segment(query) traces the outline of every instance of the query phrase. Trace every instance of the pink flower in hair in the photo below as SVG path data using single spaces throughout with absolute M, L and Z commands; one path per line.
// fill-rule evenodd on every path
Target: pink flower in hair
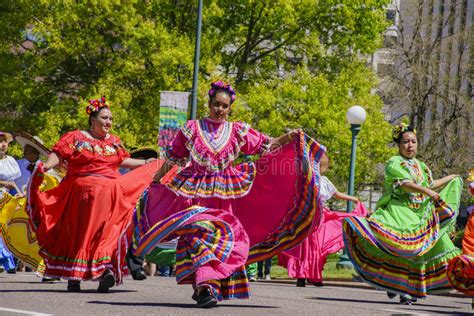
M 208 93 L 209 97 L 211 98 L 219 91 L 223 91 L 227 92 L 230 96 L 231 102 L 231 104 L 235 101 L 236 97 L 236 93 L 235 91 L 230 84 L 225 82 L 221 80 L 219 80 L 211 83 L 211 88 Z

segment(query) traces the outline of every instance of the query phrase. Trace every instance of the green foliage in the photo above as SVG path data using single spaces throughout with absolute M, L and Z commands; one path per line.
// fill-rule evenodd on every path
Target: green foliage
M 111 102 L 115 122 L 115 130 L 129 146 L 155 144 L 159 115 L 159 90 L 186 90 L 191 84 L 190 77 L 193 53 L 192 45 L 187 38 L 178 36 L 155 19 L 156 11 L 144 2 L 98 1 L 77 2 L 73 1 L 20 1 L 8 3 L 6 12 L 0 16 L 0 21 L 4 27 L 1 39 L 0 72 L 4 74 L 0 80 L 0 88 L 3 100 L 0 107 L 9 119 L 1 128 L 12 129 L 20 127 L 43 137 L 48 145 L 53 144 L 60 134 L 75 128 L 87 128 L 87 119 L 84 112 L 87 99 L 106 95 Z M 32 41 L 25 41 L 25 33 L 42 34 Z M 23 22 L 18 24 L 18 16 Z
M 337 183 L 341 191 L 345 191 L 345 187 L 347 183 L 351 141 L 350 127 L 345 117 L 349 107 L 355 104 L 363 106 L 367 112 L 367 119 L 359 135 L 356 177 L 356 183 L 370 183 L 378 180 L 375 164 L 383 162 L 394 152 L 385 145 L 390 141 L 390 125 L 384 121 L 381 111 L 382 103 L 378 97 L 369 93 L 374 84 L 375 78 L 365 66 L 355 63 L 349 68 L 344 70 L 334 82 L 330 82 L 324 75 L 316 75 L 303 68 L 298 69 L 293 75 L 285 80 L 274 79 L 263 84 L 255 84 L 247 95 L 242 96 L 246 105 L 237 107 L 234 113 L 235 119 L 250 122 L 258 129 L 276 137 L 292 129 L 303 127 L 304 131 L 326 146 L 332 163 L 328 176 Z
M 356 276 L 354 269 L 337 269 L 337 263 L 339 260 L 339 254 L 335 253 L 329 255 L 326 262 L 324 266 L 323 274 L 323 278 L 325 281 L 352 280 L 354 274 Z M 271 277 L 274 279 L 288 279 L 288 273 L 287 269 L 283 267 L 278 265 L 277 257 L 274 256 L 271 269 Z
M 24 130 L 39 135 L 49 147 L 67 130 L 87 128 L 87 118 L 84 109 L 88 99 L 104 95 L 109 99 L 114 116 L 114 130 L 128 147 L 155 146 L 159 117 L 159 95 L 162 90 L 186 91 L 191 88 L 192 78 L 197 1 L 167 0 L 127 1 L 109 0 L 76 1 L 72 0 L 19 0 L 1 2 L 0 7 L 0 109 L 2 115 L 0 130 Z M 345 118 L 346 109 L 358 103 L 366 108 L 369 117 L 359 137 L 357 182 L 372 182 L 376 176 L 374 166 L 388 158 L 388 128 L 380 111 L 382 106 L 380 99 L 370 91 L 377 85 L 374 76 L 359 60 L 360 53 L 371 53 L 379 46 L 382 32 L 386 26 L 383 7 L 389 0 L 335 0 L 321 1 L 299 0 L 206 0 L 204 4 L 199 87 L 199 116 L 207 113 L 207 92 L 210 80 L 221 77 L 236 84 L 238 95 L 232 118 L 250 122 L 257 128 L 276 137 L 288 129 L 300 127 L 329 147 L 333 164 L 329 176 L 341 185 L 346 184 L 350 143 L 350 130 Z

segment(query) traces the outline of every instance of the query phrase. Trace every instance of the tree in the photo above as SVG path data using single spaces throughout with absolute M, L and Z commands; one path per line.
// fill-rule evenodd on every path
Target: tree
M 157 131 L 159 94 L 161 90 L 189 90 L 191 85 L 196 9 L 196 2 L 179 0 L 157 0 L 135 1 L 95 0 L 83 1 L 22 0 L 2 2 L 0 13 L 0 94 L 0 109 L 7 119 L 0 122 L 0 130 L 20 127 L 42 137 L 48 146 L 52 145 L 62 133 L 75 128 L 86 128 L 85 104 L 88 98 L 106 95 L 111 102 L 115 121 L 114 128 L 127 146 L 154 145 Z M 257 1 L 207 0 L 204 5 L 199 88 L 200 94 L 200 114 L 205 113 L 209 81 L 221 76 L 237 84 L 238 98 L 234 111 L 236 119 L 247 120 L 274 137 L 290 127 L 301 127 L 341 154 L 334 156 L 334 177 L 345 183 L 350 137 L 345 121 L 345 111 L 351 105 L 358 103 L 368 108 L 369 120 L 361 135 L 361 146 L 367 155 L 359 155 L 358 179 L 366 181 L 375 177 L 373 165 L 385 161 L 388 151 L 385 145 L 386 136 L 378 137 L 374 131 L 385 131 L 388 127 L 380 115 L 381 101 L 370 92 L 376 83 L 372 73 L 360 62 L 359 55 L 373 52 L 381 42 L 381 32 L 385 27 L 384 6 L 389 0 L 331 0 L 325 1 L 293 0 Z
M 1 128 L 11 128 L 19 126 L 43 137 L 48 145 L 52 144 L 62 132 L 79 127 L 85 127 L 84 109 L 87 99 L 105 95 L 111 100 L 118 133 L 129 146 L 153 144 L 156 138 L 159 113 L 159 91 L 171 89 L 184 90 L 190 85 L 193 51 L 191 43 L 184 37 L 180 37 L 164 28 L 154 17 L 156 12 L 144 2 L 119 3 L 115 1 L 91 1 L 79 3 L 72 1 L 12 1 L 6 4 L 0 16 L 0 21 L 3 25 L 1 33 L 0 77 L 0 90 L 2 94 L 1 110 L 8 119 Z
M 468 85 L 473 67 L 472 49 L 468 51 L 474 42 L 473 28 L 466 28 L 467 24 L 462 22 L 467 11 L 466 2 L 447 1 L 436 4 L 425 0 L 421 1 L 404 1 L 399 11 L 400 20 L 397 26 L 392 48 L 395 67 L 388 75 L 389 85 L 383 91 L 383 97 L 402 115 L 406 115 L 410 123 L 416 127 L 421 143 L 420 149 L 422 158 L 427 160 L 435 173 L 439 176 L 451 173 L 463 174 L 473 165 L 472 151 L 473 143 L 471 120 L 474 112 L 472 90 Z
M 370 93 L 376 81 L 374 74 L 362 64 L 356 62 L 352 67 L 343 71 L 334 82 L 329 81 L 323 74 L 316 75 L 304 68 L 298 69 L 291 77 L 284 80 L 276 79 L 254 86 L 233 114 L 238 119 L 250 122 L 258 129 L 276 137 L 291 129 L 303 127 L 305 132 L 316 139 L 327 147 L 332 166 L 329 174 L 332 180 L 343 188 L 347 183 L 351 141 L 351 133 L 346 118 L 346 114 L 349 107 L 355 104 L 361 104 L 366 110 L 368 115 L 359 137 L 356 175 L 358 183 L 371 183 L 375 181 L 380 183 L 382 179 L 374 166 L 388 159 L 395 152 L 386 146 L 391 140 L 390 126 L 383 119 L 383 115 L 380 110 L 383 105 L 378 97 Z

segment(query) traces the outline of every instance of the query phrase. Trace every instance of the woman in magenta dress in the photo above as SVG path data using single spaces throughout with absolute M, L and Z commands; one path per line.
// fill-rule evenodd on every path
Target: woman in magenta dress
M 322 281 L 322 274 L 327 256 L 340 250 L 344 247 L 342 224 L 342 220 L 347 217 L 354 216 L 360 216 L 364 217 L 368 214 L 365 208 L 355 197 L 341 193 L 326 176 L 322 176 L 320 182 L 319 191 L 320 199 L 323 209 L 323 217 L 319 226 L 316 226 L 309 236 L 298 246 L 293 248 L 278 255 L 279 264 L 287 268 L 289 277 L 297 279 L 297 287 L 305 287 L 307 279 L 312 284 L 316 286 L 323 286 Z M 356 203 L 355 209 L 350 213 L 332 211 L 326 207 L 325 202 L 333 197 L 339 199 L 349 201 Z M 320 173 L 324 174 L 330 166 L 330 161 L 328 156 L 324 154 L 321 160 Z
M 274 140 L 258 132 L 245 123 L 226 121 L 235 97 L 235 92 L 229 84 L 219 81 L 213 83 L 209 92 L 209 117 L 201 120 L 191 120 L 186 123 L 166 151 L 166 162 L 155 176 L 155 181 L 141 198 L 135 217 L 135 252 L 143 254 L 151 251 L 161 242 L 179 238 L 176 256 L 176 276 L 178 284 L 192 284 L 195 290 L 193 296 L 199 307 L 212 307 L 221 299 L 249 298 L 249 291 L 245 265 L 271 257 L 298 244 L 319 221 L 321 217 L 318 200 L 318 161 L 326 149 L 297 129 Z M 161 178 L 174 163 L 184 167 L 167 185 L 160 183 Z M 234 165 L 239 153 L 261 156 L 256 162 L 247 162 Z
M 99 100 L 91 100 L 86 110 L 89 115 L 89 129 L 68 132 L 55 144 L 46 163 L 38 163 L 34 171 L 28 190 L 28 211 L 40 245 L 40 253 L 45 260 L 46 267 L 45 276 L 68 279 L 68 292 L 80 292 L 80 280 L 100 280 L 98 292 L 107 292 L 110 287 L 121 282 L 123 275 L 128 273 L 124 257 L 127 251 L 129 236 L 126 232 L 131 222 L 135 202 L 151 181 L 153 175 L 152 164 L 145 165 L 145 160 L 132 159 L 122 145 L 119 138 L 109 133 L 112 126 L 112 114 L 104 97 Z M 45 172 L 63 162 L 67 162 L 67 174 L 58 187 L 44 192 L 37 191 Z M 119 166 L 135 170 L 121 177 L 118 171 Z

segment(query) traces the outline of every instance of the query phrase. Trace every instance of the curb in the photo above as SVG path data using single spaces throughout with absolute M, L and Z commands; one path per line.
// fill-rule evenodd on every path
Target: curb
M 346 279 L 328 278 L 323 281 L 324 285 L 327 286 L 364 289 L 379 291 L 370 285 L 362 282 L 355 281 L 350 279 Z M 287 284 L 296 286 L 296 279 L 289 279 L 277 278 L 279 279 L 265 280 L 259 280 L 258 283 L 266 283 Z M 428 295 L 442 296 L 464 298 L 472 298 L 464 294 L 453 289 L 452 291 L 444 293 L 434 293 Z

